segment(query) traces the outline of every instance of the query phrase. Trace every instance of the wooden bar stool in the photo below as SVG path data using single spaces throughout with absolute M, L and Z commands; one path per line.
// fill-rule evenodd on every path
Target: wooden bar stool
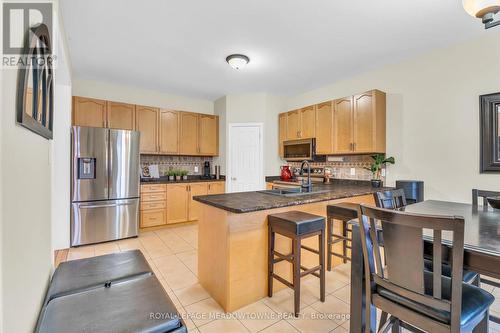
M 351 260 L 347 253 L 347 249 L 351 249 L 350 243 L 352 238 L 352 230 L 348 228 L 348 222 L 353 219 L 357 219 L 359 204 L 345 202 L 327 206 L 327 246 L 328 250 L 327 263 L 327 267 L 328 271 L 331 271 L 332 263 L 332 255 L 343 259 L 343 263 Z M 333 230 L 333 224 L 335 220 L 341 221 L 342 234 L 335 234 Z M 333 244 L 342 243 L 342 253 L 338 253 L 333 250 Z
M 274 278 L 294 290 L 294 314 L 297 318 L 300 310 L 300 278 L 310 274 L 314 275 L 320 279 L 320 301 L 325 302 L 325 278 L 324 255 L 325 251 L 324 240 L 325 221 L 324 217 L 297 211 L 290 211 L 288 212 L 273 214 L 268 216 L 268 296 L 272 298 L 273 290 L 273 280 Z M 293 264 L 293 284 L 274 273 L 274 264 L 282 261 L 285 260 Z M 288 237 L 292 239 L 292 253 L 287 255 L 280 253 L 275 250 L 275 233 Z M 301 265 L 301 248 L 319 255 L 319 265 L 312 268 L 308 268 Z M 318 236 L 319 246 L 319 251 L 301 244 L 302 239 L 308 238 L 314 236 Z

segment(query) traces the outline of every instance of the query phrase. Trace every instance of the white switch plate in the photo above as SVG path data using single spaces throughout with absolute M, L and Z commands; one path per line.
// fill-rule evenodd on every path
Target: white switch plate
M 383 169 L 381 171 L 381 176 L 384 177 L 386 176 L 386 171 L 387 170 Z
M 350 168 L 350 175 L 353 176 L 357 173 L 356 172 L 355 168 Z
M 194 171 L 196 174 L 199 170 L 199 167 L 197 166 L 194 167 Z

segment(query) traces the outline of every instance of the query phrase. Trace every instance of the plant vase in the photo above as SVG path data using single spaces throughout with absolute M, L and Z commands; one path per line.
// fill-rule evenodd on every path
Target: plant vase
M 175 180 L 175 176 L 171 175 L 169 176 L 168 177 L 169 182 L 170 181 L 174 181 Z
M 176 175 L 175 178 L 175 180 L 179 181 L 180 179 L 181 181 L 181 176 L 180 175 Z
M 182 178 L 183 180 L 187 180 L 188 179 L 187 175 L 183 175 Z
M 371 182 L 371 186 L 374 188 L 378 188 L 382 187 L 382 181 L 379 179 L 372 179 Z

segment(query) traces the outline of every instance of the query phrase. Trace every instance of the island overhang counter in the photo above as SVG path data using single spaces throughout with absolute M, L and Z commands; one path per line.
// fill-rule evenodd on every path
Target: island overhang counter
M 231 312 L 267 296 L 267 256 L 268 242 L 267 215 L 293 210 L 297 210 L 326 217 L 326 205 L 343 202 L 374 204 L 373 193 L 382 190 L 371 188 L 369 182 L 336 182 L 327 186 L 328 190 L 317 194 L 289 197 L 279 196 L 258 192 L 245 192 L 193 197 L 200 203 L 200 216 L 198 222 L 198 278 L 201 284 L 226 312 Z M 291 252 L 291 241 L 287 238 L 276 234 L 276 250 L 285 254 Z M 292 266 L 284 261 L 275 265 L 275 273 L 291 281 Z M 307 267 L 318 266 L 318 256 L 308 251 L 301 251 L 302 263 Z M 304 240 L 303 245 L 318 249 L 317 237 Z M 275 280 L 274 291 L 287 287 Z M 341 233 L 340 223 L 334 223 L 334 233 Z M 333 266 L 343 263 L 340 258 L 333 258 Z M 335 250 L 340 253 L 340 243 L 339 247 Z

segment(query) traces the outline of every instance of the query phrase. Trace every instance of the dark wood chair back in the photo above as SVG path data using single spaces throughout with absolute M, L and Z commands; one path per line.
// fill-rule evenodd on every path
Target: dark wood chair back
M 372 300 L 370 294 L 376 293 L 377 287 L 383 288 L 397 295 L 439 310 L 450 312 L 451 316 L 450 330 L 457 333 L 460 328 L 464 240 L 464 221 L 463 217 L 422 215 L 360 205 L 359 217 L 365 268 L 371 278 L 367 279 L 367 302 Z M 441 240 L 443 231 L 453 232 L 453 245 L 451 251 L 452 278 L 451 285 L 451 300 L 442 299 L 442 260 L 443 256 Z M 424 250 L 423 229 L 429 229 L 433 231 L 433 264 L 434 270 L 432 278 L 433 287 L 432 295 L 425 294 L 424 285 Z M 386 256 L 385 269 L 382 265 L 380 246 L 379 240 L 383 240 L 384 251 Z M 387 309 L 381 309 L 390 313 Z
M 473 189 L 472 192 L 472 202 L 473 206 L 478 206 L 478 198 L 482 196 L 483 202 L 483 206 L 487 207 L 488 206 L 487 197 L 500 196 L 500 192 L 491 191 L 485 190 Z
M 374 192 L 374 198 L 376 206 L 382 208 L 391 209 L 395 209 L 403 207 L 407 205 L 405 194 L 403 189 L 397 189 L 393 190 Z

